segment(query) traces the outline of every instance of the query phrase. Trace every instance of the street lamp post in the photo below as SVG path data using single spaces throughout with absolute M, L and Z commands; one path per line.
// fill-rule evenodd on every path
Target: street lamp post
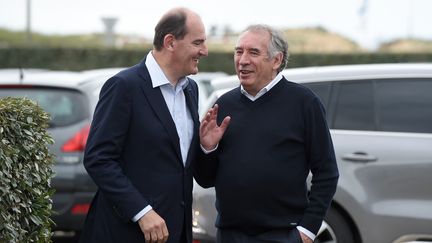
M 27 17 L 26 22 L 26 41 L 29 43 L 31 43 L 32 39 L 31 34 L 31 0 L 27 0 L 26 17 Z

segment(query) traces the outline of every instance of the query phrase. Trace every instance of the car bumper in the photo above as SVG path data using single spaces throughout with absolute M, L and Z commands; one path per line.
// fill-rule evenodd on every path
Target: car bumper
M 87 214 L 88 208 L 94 196 L 95 192 L 81 192 L 67 193 L 59 192 L 54 194 L 52 198 L 53 202 L 53 212 L 52 218 L 55 223 L 54 230 L 75 231 L 81 231 L 84 225 L 84 222 Z

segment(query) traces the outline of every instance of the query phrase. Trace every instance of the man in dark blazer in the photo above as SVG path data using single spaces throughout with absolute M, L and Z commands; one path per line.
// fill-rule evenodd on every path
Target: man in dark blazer
M 198 134 L 199 121 L 198 116 L 198 91 L 197 84 L 185 76 L 197 73 L 199 59 L 208 55 L 205 30 L 200 17 L 189 9 L 175 8 L 165 14 L 155 28 L 154 48 L 140 63 L 121 72 L 110 78 L 103 86 L 95 112 L 85 153 L 84 164 L 89 174 L 98 186 L 98 190 L 92 202 L 81 237 L 81 242 L 169 242 L 174 243 L 192 242 L 192 224 L 191 213 L 193 177 L 192 173 L 197 150 L 199 149 Z

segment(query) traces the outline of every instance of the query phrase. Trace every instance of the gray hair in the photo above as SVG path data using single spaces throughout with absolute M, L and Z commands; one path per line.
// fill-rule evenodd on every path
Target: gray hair
M 268 51 L 269 57 L 270 59 L 275 57 L 278 53 L 282 53 L 283 55 L 281 64 L 277 71 L 280 72 L 284 69 L 285 69 L 288 63 L 288 59 L 289 55 L 288 50 L 288 44 L 284 38 L 282 33 L 279 31 L 267 25 L 259 24 L 255 25 L 252 25 L 246 28 L 244 32 L 249 31 L 265 31 L 269 33 L 270 35 L 270 42 L 268 46 Z

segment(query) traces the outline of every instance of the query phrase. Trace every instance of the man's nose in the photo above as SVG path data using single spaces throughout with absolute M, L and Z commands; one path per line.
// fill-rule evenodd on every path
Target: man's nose
M 203 56 L 208 56 L 208 49 L 206 44 L 204 44 L 202 49 L 200 51 L 200 55 Z
M 242 53 L 240 57 L 239 58 L 239 64 L 248 64 L 250 59 L 249 58 L 247 54 L 246 53 Z

